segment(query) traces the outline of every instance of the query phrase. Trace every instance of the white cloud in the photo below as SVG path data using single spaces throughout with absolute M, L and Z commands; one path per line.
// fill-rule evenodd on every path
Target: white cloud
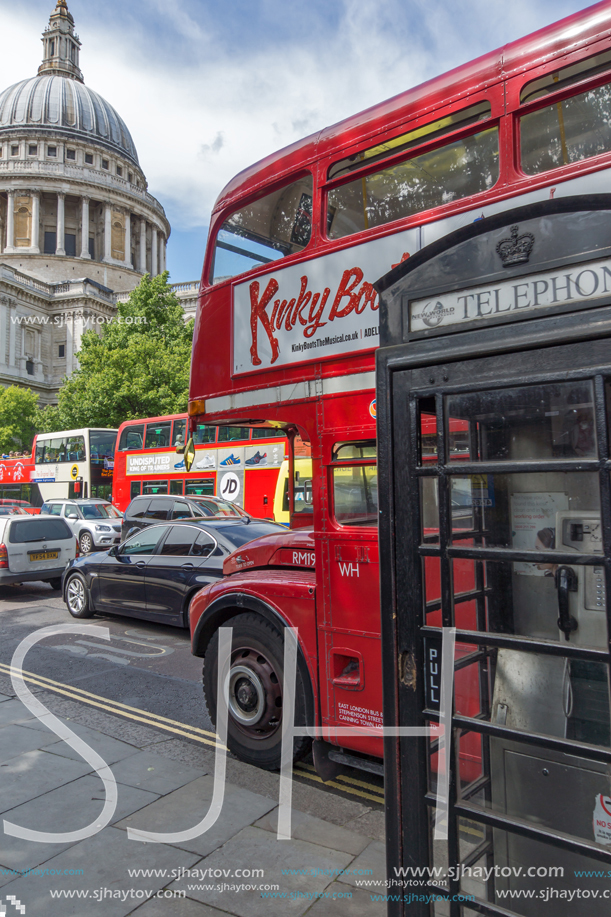
M 102 94 L 119 112 L 132 132 L 151 191 L 165 202 L 175 226 L 185 229 L 207 223 L 215 198 L 231 176 L 258 159 L 306 135 L 579 8 L 573 0 L 553 4 L 550 0 L 515 0 L 511 6 L 497 0 L 431 0 L 426 5 L 412 0 L 336 0 L 333 30 L 322 21 L 306 37 L 297 32 L 279 43 L 254 32 L 248 45 L 232 46 L 232 7 L 228 5 L 224 31 L 219 32 L 218 7 L 214 27 L 209 23 L 209 11 L 202 0 L 147 0 L 151 21 L 132 17 L 133 28 L 115 15 L 96 20 L 84 0 L 73 0 L 70 4 L 83 45 L 81 64 L 88 85 Z M 0 0 L 3 52 L 0 62 L 0 87 L 35 73 L 40 60 L 39 35 L 50 11 L 44 3 L 26 11 Z M 171 10 L 171 30 L 162 49 L 159 34 L 159 15 Z M 267 0 L 266 14 L 270 16 L 283 0 Z

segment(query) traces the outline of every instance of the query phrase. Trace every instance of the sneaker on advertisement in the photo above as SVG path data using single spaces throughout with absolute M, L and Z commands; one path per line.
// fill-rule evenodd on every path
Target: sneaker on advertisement
M 215 467 L 215 462 L 214 458 L 210 455 L 206 454 L 196 463 L 195 468 L 199 470 Z
M 245 460 L 245 464 L 250 466 L 263 465 L 267 464 L 267 453 L 262 454 L 258 452 L 249 459 Z
M 174 465 L 174 469 L 177 470 L 184 470 L 185 468 L 185 464 L 184 459 L 182 459 Z
M 236 457 L 231 453 L 227 458 L 219 463 L 222 466 L 227 466 L 240 464 L 241 462 L 240 458 Z

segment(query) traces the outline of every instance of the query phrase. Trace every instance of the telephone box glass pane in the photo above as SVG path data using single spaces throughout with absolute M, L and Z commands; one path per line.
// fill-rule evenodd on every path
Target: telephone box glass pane
M 450 478 L 452 529 L 452 540 L 462 546 L 472 543 L 482 546 L 510 548 L 521 551 L 557 550 L 566 553 L 598 553 L 602 551 L 602 535 L 600 513 L 599 478 L 597 472 L 564 472 L 552 470 L 534 473 L 456 475 Z
M 420 492 L 421 524 L 422 528 L 421 533 L 422 540 L 426 543 L 439 543 L 439 512 L 438 479 L 435 477 L 422 477 L 419 482 Z
M 604 570 L 603 565 L 555 564 L 548 553 L 549 560 L 538 563 L 480 560 L 465 558 L 453 559 L 452 572 L 454 591 L 454 624 L 459 629 L 524 636 L 596 649 L 605 649 L 607 644 L 606 597 Z
M 493 390 L 446 396 L 445 402 L 447 434 L 460 418 L 469 428 L 462 434 L 468 441 L 468 458 L 466 452 L 450 451 L 449 462 L 558 460 L 595 458 L 597 454 L 596 432 L 594 423 L 593 386 L 589 380 L 541 385 L 528 385 L 502 390 Z
M 491 678 L 490 691 L 491 703 L 489 712 L 484 709 L 483 699 L 476 686 L 480 683 L 480 662 L 475 656 L 470 664 L 456 670 L 454 687 L 456 707 L 463 706 L 461 713 L 466 716 L 478 716 L 501 727 L 608 747 L 610 742 L 609 690 L 607 664 L 590 660 L 573 659 L 504 648 L 490 648 L 489 653 Z M 467 703 L 472 710 L 463 709 Z

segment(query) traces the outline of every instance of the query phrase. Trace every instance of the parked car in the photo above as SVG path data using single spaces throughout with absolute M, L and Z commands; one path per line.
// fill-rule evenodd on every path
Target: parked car
M 15 505 L 0 505 L 0 516 L 19 515 L 28 515 L 25 509 L 19 506 Z
M 122 540 L 126 539 L 136 532 L 148 526 L 164 521 L 218 516 L 225 517 L 251 517 L 240 507 L 235 504 L 214 496 L 135 496 L 124 513 L 121 531 Z
M 199 589 L 223 575 L 223 561 L 232 552 L 246 543 L 261 536 L 286 531 L 281 525 L 265 520 L 252 520 L 247 514 L 234 517 L 190 519 L 175 523 L 159 523 L 136 533 L 118 547 L 112 547 L 107 554 L 97 553 L 75 560 L 66 569 L 63 579 L 63 596 L 71 615 L 76 618 L 89 618 L 97 612 L 130 616 L 188 628 L 188 610 L 191 599 Z
M 67 522 L 63 519 L 47 515 L 24 515 L 0 516 L 0 586 L 30 581 L 48 581 L 54 589 L 60 589 L 62 584 L 62 575 L 67 564 L 75 559 L 78 553 L 78 543 Z
M 81 553 L 87 554 L 95 550 L 105 550 L 121 542 L 121 515 L 109 501 L 93 498 L 74 500 L 60 498 L 47 500 L 43 505 L 41 512 L 61 517 L 65 519 L 78 539 Z

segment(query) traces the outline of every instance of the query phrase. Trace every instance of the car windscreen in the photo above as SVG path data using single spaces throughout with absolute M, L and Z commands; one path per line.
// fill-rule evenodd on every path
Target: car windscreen
M 67 540 L 73 537 L 71 530 L 62 519 L 50 518 L 37 518 L 15 521 L 11 525 L 9 535 L 9 543 L 16 544 L 21 543 L 41 541 Z
M 83 518 L 87 519 L 108 518 L 115 515 L 109 512 L 109 507 L 103 504 L 80 504 L 80 508 Z
M 231 516 L 243 516 L 248 515 L 238 506 L 230 502 L 221 499 L 207 500 L 204 498 L 196 499 L 191 501 L 201 508 L 206 515 Z
M 269 534 L 276 534 L 287 531 L 284 527 L 274 523 L 252 523 L 236 525 L 229 524 L 212 528 L 211 529 L 221 542 L 232 549 L 236 549 L 253 540 Z

